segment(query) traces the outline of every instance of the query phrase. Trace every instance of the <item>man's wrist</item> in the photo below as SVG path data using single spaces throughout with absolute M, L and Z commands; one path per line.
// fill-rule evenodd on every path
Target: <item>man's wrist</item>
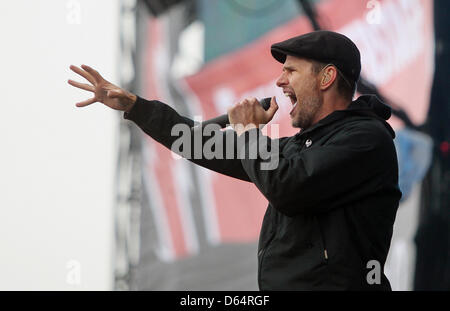
M 137 96 L 131 93 L 129 93 L 127 97 L 127 108 L 123 111 L 127 112 L 130 112 L 134 106 L 137 100 Z

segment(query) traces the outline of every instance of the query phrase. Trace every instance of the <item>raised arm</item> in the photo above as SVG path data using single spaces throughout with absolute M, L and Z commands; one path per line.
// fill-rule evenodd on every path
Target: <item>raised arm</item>
M 80 68 L 71 65 L 70 69 L 84 78 L 92 84 L 87 84 L 69 80 L 68 83 L 73 86 L 94 93 L 94 97 L 76 104 L 77 107 L 85 107 L 98 101 L 113 109 L 125 112 L 124 118 L 134 122 L 147 134 L 166 147 L 186 158 L 194 163 L 222 174 L 246 181 L 251 181 L 237 156 L 238 150 L 238 140 L 234 131 L 215 131 L 210 135 L 204 136 L 202 132 L 199 136 L 189 129 L 194 125 L 194 121 L 179 114 L 169 106 L 159 101 L 149 101 L 139 97 L 105 80 L 97 71 L 83 64 Z M 211 145 L 211 138 L 215 141 L 217 147 L 222 149 L 222 156 L 212 158 L 207 156 L 203 153 L 205 145 Z M 173 148 L 177 140 L 182 139 L 181 135 L 185 135 L 184 140 L 184 149 L 189 143 L 189 152 L 185 148 L 181 153 L 179 148 Z M 186 131 L 173 131 L 178 128 Z

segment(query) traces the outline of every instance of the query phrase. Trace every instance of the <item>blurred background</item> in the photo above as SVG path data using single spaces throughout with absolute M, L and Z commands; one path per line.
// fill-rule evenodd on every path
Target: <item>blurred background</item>
M 450 103 L 448 92 L 450 27 L 449 22 L 450 2 L 444 0 L 92 0 L 18 0 L 0 2 L 1 64 L 0 84 L 2 96 L 0 202 L 0 290 L 257 290 L 257 239 L 267 202 L 253 185 L 208 171 L 177 157 L 151 140 L 121 114 L 98 103 L 84 108 L 76 108 L 74 104 L 91 96 L 67 84 L 68 79 L 82 80 L 69 70 L 70 65 L 88 64 L 98 70 L 106 79 L 147 99 L 160 99 L 184 115 L 200 120 L 223 114 L 230 105 L 243 98 L 277 96 L 280 108 L 273 121 L 280 124 L 280 136 L 293 135 L 288 114 L 291 105 L 275 84 L 282 65 L 272 60 L 270 44 L 317 29 L 333 30 L 347 35 L 355 42 L 362 54 L 362 77 L 358 85 L 358 94 L 375 93 L 393 108 L 393 116 L 389 121 L 396 131 L 395 142 L 399 159 L 400 185 L 403 196 L 397 215 L 391 247 L 385 270 L 394 290 L 450 290 Z

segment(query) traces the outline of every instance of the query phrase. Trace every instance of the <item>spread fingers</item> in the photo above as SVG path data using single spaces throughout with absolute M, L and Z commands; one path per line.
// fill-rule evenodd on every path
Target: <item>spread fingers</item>
M 103 79 L 103 78 L 99 73 L 99 72 L 89 66 L 85 65 L 80 66 L 86 71 L 98 82 L 102 81 Z
M 77 103 L 76 106 L 79 107 L 84 107 L 94 103 L 97 101 L 95 98 L 91 98 L 91 99 L 86 100 L 82 102 Z
M 94 86 L 88 84 L 82 83 L 76 81 L 70 80 L 68 80 L 68 83 L 73 86 L 87 91 L 95 92 L 95 90 Z
M 95 80 L 93 76 L 84 70 L 76 66 L 72 65 L 70 67 L 71 70 L 85 78 L 87 80 L 94 85 L 95 85 Z

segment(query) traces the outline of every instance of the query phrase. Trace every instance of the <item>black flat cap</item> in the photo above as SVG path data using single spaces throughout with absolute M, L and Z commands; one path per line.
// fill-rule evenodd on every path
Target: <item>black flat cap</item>
M 271 46 L 271 52 L 274 58 L 279 62 L 284 63 L 286 59 L 286 55 L 300 57 L 326 63 L 331 63 L 337 67 L 346 77 L 354 82 L 358 81 L 361 69 L 360 52 L 354 43 L 347 37 L 339 33 L 328 31 L 315 31 L 306 34 L 291 38 L 282 42 L 276 43 Z

